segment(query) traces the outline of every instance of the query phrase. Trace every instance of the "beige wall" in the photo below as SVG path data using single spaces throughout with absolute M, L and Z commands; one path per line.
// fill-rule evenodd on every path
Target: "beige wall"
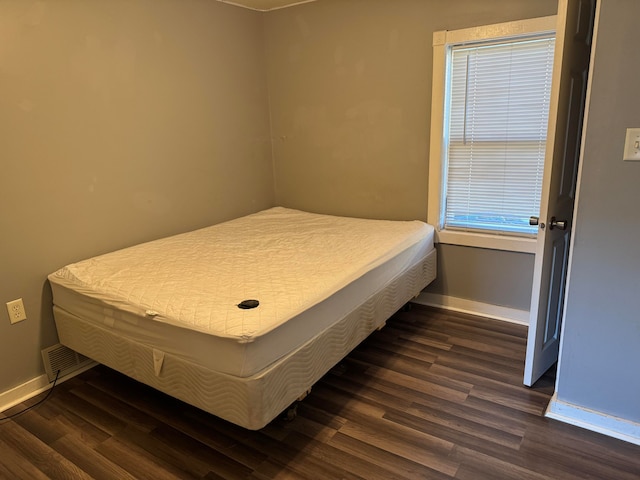
M 0 393 L 43 373 L 40 350 L 57 342 L 51 311 L 51 298 L 45 275 L 69 262 L 150 239 L 195 228 L 273 206 L 274 200 L 262 19 L 262 14 L 208 0 L 89 0 L 45 1 L 3 0 L 0 5 L 0 302 Z M 19 297 L 23 297 L 29 320 L 11 326 L 4 303 Z
M 286 206 L 327 213 L 365 217 L 426 220 L 432 64 L 432 36 L 434 31 L 460 28 L 556 14 L 557 0 L 322 0 L 291 8 L 271 12 L 266 16 L 267 62 L 275 161 L 277 202 Z M 445 246 L 441 250 L 442 277 L 428 291 L 526 310 L 529 306 L 533 266 L 533 256 Z

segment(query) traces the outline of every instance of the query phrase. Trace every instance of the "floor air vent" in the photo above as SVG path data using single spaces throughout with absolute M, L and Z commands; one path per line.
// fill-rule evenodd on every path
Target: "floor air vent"
M 42 350 L 43 363 L 50 382 L 53 382 L 56 377 L 56 373 L 60 370 L 59 378 L 69 374 L 85 366 L 89 365 L 94 362 L 90 359 L 61 344 L 58 344 Z

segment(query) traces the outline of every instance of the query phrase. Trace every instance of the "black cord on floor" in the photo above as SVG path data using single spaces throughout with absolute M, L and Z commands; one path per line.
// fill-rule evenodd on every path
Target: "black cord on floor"
M 0 419 L 0 423 L 10 420 L 18 416 L 23 414 L 41 404 L 49 398 L 53 391 L 56 385 L 60 373 L 60 369 L 57 372 L 52 386 L 45 397 L 34 404 L 26 408 L 21 411 L 5 417 Z

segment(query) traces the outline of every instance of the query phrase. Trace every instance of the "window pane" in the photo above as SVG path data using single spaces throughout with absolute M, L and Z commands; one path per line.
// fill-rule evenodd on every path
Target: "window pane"
M 535 234 L 537 229 L 528 225 L 529 216 L 539 214 L 550 95 L 554 38 L 515 41 L 508 43 L 453 47 L 450 54 L 448 108 L 446 176 L 444 227 L 491 231 L 504 231 L 519 234 Z

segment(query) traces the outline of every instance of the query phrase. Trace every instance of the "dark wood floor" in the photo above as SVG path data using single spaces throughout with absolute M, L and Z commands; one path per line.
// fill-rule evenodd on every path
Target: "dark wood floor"
M 277 419 L 261 431 L 251 432 L 227 423 L 99 366 L 58 386 L 46 402 L 12 420 L 0 421 L 0 478 L 15 479 L 64 478 L 139 479 L 357 479 L 554 479 L 640 479 L 640 447 L 542 417 L 553 390 L 553 378 L 545 377 L 532 390 L 521 386 L 526 330 L 521 326 L 415 306 L 411 311 L 397 314 L 384 329 L 372 335 L 321 381 L 298 407 L 295 420 Z M 4 413 L 10 415 L 29 405 L 22 404 Z

